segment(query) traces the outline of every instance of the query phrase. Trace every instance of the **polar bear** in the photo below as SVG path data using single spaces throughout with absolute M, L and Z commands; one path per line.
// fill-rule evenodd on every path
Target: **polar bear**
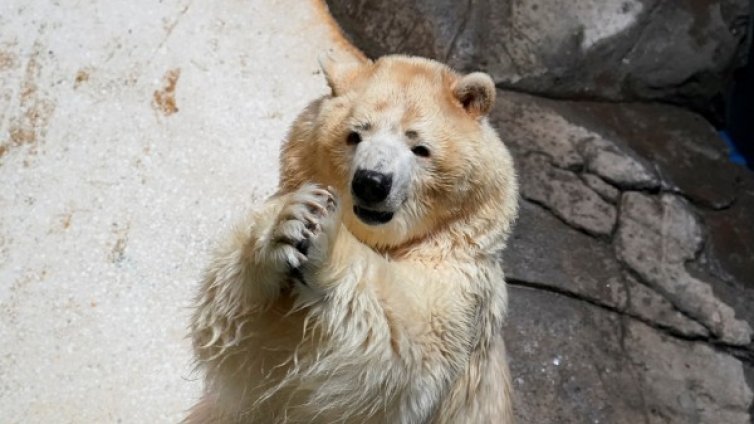
M 440 63 L 422 58 L 393 55 L 375 60 L 322 61 L 322 69 L 333 93 L 310 104 L 296 120 L 282 148 L 279 192 L 238 226 L 205 273 L 191 327 L 197 362 L 206 374 L 204 395 L 189 413 L 186 423 L 512 423 L 510 382 L 501 327 L 506 316 L 507 296 L 500 256 L 517 213 L 517 184 L 511 156 L 486 118 L 495 100 L 495 87 L 489 76 L 483 73 L 459 74 Z

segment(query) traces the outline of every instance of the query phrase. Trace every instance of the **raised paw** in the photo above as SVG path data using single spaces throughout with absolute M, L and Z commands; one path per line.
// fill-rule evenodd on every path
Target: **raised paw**
M 273 247 L 278 250 L 277 255 L 283 260 L 289 271 L 298 270 L 314 258 L 322 258 L 322 252 L 327 250 L 328 237 L 326 233 L 332 229 L 335 218 L 337 206 L 337 200 L 332 191 L 316 185 L 306 185 L 297 191 L 289 198 L 278 216 L 273 233 Z

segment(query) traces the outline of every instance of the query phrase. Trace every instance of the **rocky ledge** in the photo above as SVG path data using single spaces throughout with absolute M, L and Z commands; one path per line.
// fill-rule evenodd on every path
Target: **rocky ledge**
M 512 296 L 507 336 L 517 397 L 516 412 L 522 423 L 750 423 L 754 382 L 754 347 L 752 343 L 754 288 L 754 179 L 748 171 L 727 163 L 725 148 L 713 128 L 697 115 L 672 106 L 558 101 L 500 90 L 499 103 L 491 118 L 517 159 L 522 192 L 521 214 L 504 259 Z

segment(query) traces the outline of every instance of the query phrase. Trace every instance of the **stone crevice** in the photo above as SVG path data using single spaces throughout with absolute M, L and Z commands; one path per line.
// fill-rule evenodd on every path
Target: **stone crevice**
M 700 341 L 708 343 L 714 341 L 707 337 L 695 337 L 686 335 L 679 332 L 675 329 L 628 313 L 625 309 L 606 304 L 584 296 L 578 293 L 539 282 L 528 281 L 507 277 L 506 281 L 508 285 L 522 287 L 549 292 L 576 300 L 584 302 L 597 307 L 641 322 L 663 333 L 678 339 L 689 341 Z M 723 343 L 710 343 L 717 346 L 730 346 Z
M 579 174 L 556 167 L 550 166 L 551 156 L 530 152 L 520 161 L 522 194 L 525 199 L 544 206 L 570 226 L 587 232 L 597 237 L 605 237 L 609 239 L 616 225 L 616 217 L 615 206 L 607 201 L 583 181 Z
M 626 344 L 626 339 L 628 332 L 628 319 L 635 318 L 626 315 L 619 311 L 614 311 L 620 314 L 619 323 L 619 333 L 618 342 L 623 359 L 627 365 L 627 370 L 636 387 L 641 388 L 638 391 L 640 401 L 642 406 L 641 411 L 645 424 L 650 424 L 651 420 L 648 413 L 649 410 L 647 402 L 642 385 L 641 379 L 635 365 L 631 359 Z M 624 282 L 624 288 L 629 292 Z
M 526 200 L 541 207 L 561 222 L 566 225 L 570 228 L 580 233 L 596 239 L 605 241 L 610 242 L 614 233 L 615 229 L 614 229 L 608 234 L 596 234 L 589 231 L 583 228 L 573 225 L 554 212 L 550 206 L 538 200 L 522 195 Z
M 627 319 L 631 319 L 642 323 L 670 337 L 687 342 L 701 342 L 720 352 L 733 356 L 751 366 L 754 366 L 754 344 L 744 347 L 729 344 L 716 338 L 700 336 L 690 336 L 679 332 L 675 329 L 650 320 L 644 319 L 633 314 L 628 313 L 625 308 L 621 308 L 606 304 L 584 296 L 578 293 L 538 282 L 529 281 L 512 278 L 506 278 L 506 283 L 511 286 L 520 287 L 547 292 L 574 300 L 587 303 L 598 308 L 617 314 L 621 317 Z
M 623 62 L 624 61 L 635 52 L 636 48 L 641 44 L 641 42 L 645 36 L 645 34 L 651 23 L 654 16 L 660 8 L 663 2 L 662 0 L 656 0 L 654 4 L 643 15 L 641 27 L 638 31 L 638 33 L 634 39 L 634 42 L 631 46 L 621 57 L 620 61 Z
M 550 166 L 563 170 L 577 173 L 579 176 L 590 175 L 594 175 L 600 178 L 600 180 L 619 191 L 619 195 L 624 192 L 631 191 L 637 192 L 649 195 L 655 195 L 670 194 L 680 196 L 697 208 L 707 211 L 723 211 L 728 210 L 735 206 L 738 196 L 734 196 L 730 201 L 718 206 L 713 206 L 696 199 L 692 196 L 675 186 L 655 170 L 660 179 L 660 186 L 648 187 L 634 186 L 617 183 L 607 180 L 600 176 L 582 167 L 564 167 L 552 161 Z M 530 151 L 525 154 L 524 157 L 531 155 L 541 154 L 550 157 L 545 151 Z
M 637 273 L 641 280 L 663 293 L 669 301 L 704 323 L 721 340 L 733 345 L 746 345 L 750 343 L 752 330 L 749 324 L 736 318 L 735 313 L 731 306 L 716 297 L 712 290 L 711 282 L 697 278 L 688 271 L 686 265 L 696 260 L 703 247 L 704 229 L 697 215 L 683 198 L 673 195 L 649 196 L 633 191 L 623 193 L 621 200 L 621 215 L 614 245 L 616 256 L 620 262 Z
M 467 27 L 473 5 L 474 0 L 467 0 L 465 9 L 462 16 L 461 22 L 458 27 L 451 39 L 449 43 L 448 48 L 445 54 L 445 62 L 449 62 L 452 55 L 456 47 L 458 40 L 463 32 L 467 29 Z
M 643 279 L 641 275 L 629 266 L 619 260 L 619 262 L 624 273 L 638 281 L 645 286 L 656 292 L 668 301 L 669 305 L 673 308 L 673 310 L 688 319 L 696 323 L 706 329 L 711 335 L 713 330 L 703 321 L 692 315 L 680 308 L 673 302 L 671 300 L 669 293 L 665 292 L 662 287 L 655 287 L 649 282 Z M 713 340 L 710 338 L 705 338 L 708 340 Z
M 713 206 L 706 203 L 702 202 L 685 192 L 681 189 L 676 187 L 661 176 L 661 186 L 653 188 L 629 187 L 623 187 L 613 184 L 612 185 L 622 191 L 632 191 L 650 195 L 659 195 L 668 194 L 680 196 L 697 208 L 708 211 L 722 211 L 730 209 L 736 204 L 737 196 L 733 197 L 730 201 L 718 206 Z
M 673 216 L 662 216 L 662 236 L 650 235 L 651 230 L 647 225 L 653 228 L 661 224 L 654 221 L 643 223 L 636 220 L 636 205 L 632 210 L 633 216 L 624 216 L 624 200 L 615 203 L 615 224 L 610 226 L 609 232 L 597 231 L 585 224 L 600 223 L 596 221 L 576 221 L 566 213 L 574 205 L 563 205 L 556 197 L 548 196 L 542 189 L 556 180 L 556 175 L 549 175 L 548 166 L 565 175 L 584 175 L 583 171 L 577 174 L 553 165 L 549 155 L 531 151 L 523 155 L 524 174 L 532 175 L 532 166 L 551 178 L 538 177 L 531 181 L 524 180 L 522 194 L 525 199 L 541 207 L 572 229 L 593 238 L 615 245 L 616 257 L 626 271 L 646 285 L 653 288 L 666 298 L 677 312 L 702 326 L 727 344 L 739 345 L 748 343 L 749 331 L 745 322 L 737 320 L 729 306 L 707 291 L 709 283 L 692 277 L 686 270 L 687 264 L 698 262 L 701 254 L 705 251 L 706 229 L 699 225 L 699 216 L 682 203 L 688 198 L 660 189 L 628 190 L 620 192 L 621 198 L 652 208 L 661 207 L 663 215 L 669 213 Z M 641 259 L 644 254 L 630 253 L 627 257 L 625 252 L 644 252 L 651 256 L 657 251 L 671 255 L 669 262 L 664 259 L 659 262 L 650 258 Z M 658 245 L 650 249 L 644 241 L 634 247 L 633 233 L 646 235 L 639 240 L 651 240 Z M 678 288 L 668 291 L 668 278 L 688 287 L 688 292 Z M 677 243 L 687 239 L 690 245 L 678 250 Z M 587 183 L 584 188 L 598 195 Z M 576 205 L 582 196 L 575 195 Z M 628 224 L 628 229 L 621 229 Z

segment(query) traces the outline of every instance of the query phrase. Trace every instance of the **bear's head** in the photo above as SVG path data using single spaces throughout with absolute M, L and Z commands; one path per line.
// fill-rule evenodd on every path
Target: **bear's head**
M 441 63 L 426 59 L 396 55 L 383 57 L 375 62 L 360 58 L 339 63 L 329 58 L 322 61 L 322 67 L 333 94 L 316 102 L 299 117 L 283 150 L 281 185 L 290 189 L 308 180 L 334 187 L 340 196 L 344 223 L 353 234 L 364 242 L 379 248 L 396 247 L 451 228 L 452 223 L 465 220 L 465 225 L 485 226 L 494 221 L 504 220 L 504 232 L 515 214 L 516 204 L 515 174 L 509 153 L 486 120 L 496 96 L 494 82 L 484 72 L 460 75 Z

